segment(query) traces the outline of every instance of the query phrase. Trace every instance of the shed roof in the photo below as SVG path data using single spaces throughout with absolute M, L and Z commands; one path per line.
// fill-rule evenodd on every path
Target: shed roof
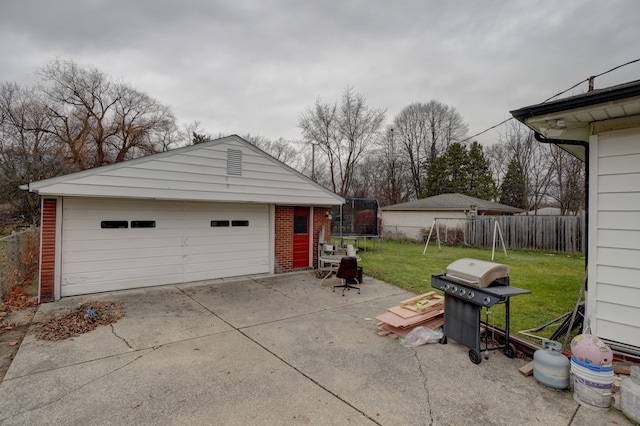
M 387 206 L 382 208 L 383 211 L 418 211 L 422 210 L 427 211 L 433 210 L 438 211 L 462 211 L 467 210 L 474 205 L 479 213 L 491 214 L 516 213 L 522 212 L 524 210 L 502 204 L 484 200 L 474 197 L 457 193 L 449 193 L 421 199 L 414 201 Z
M 31 183 L 20 188 L 45 196 L 72 196 L 201 201 L 270 203 L 276 204 L 329 206 L 344 204 L 343 198 L 323 187 L 236 135 L 232 135 L 220 139 L 135 159 Z

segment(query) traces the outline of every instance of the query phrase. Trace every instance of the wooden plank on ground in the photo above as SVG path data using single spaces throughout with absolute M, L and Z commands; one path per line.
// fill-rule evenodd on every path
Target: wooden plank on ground
M 443 315 L 442 314 L 438 316 L 430 319 L 424 322 L 408 328 L 402 328 L 394 327 L 388 324 L 382 326 L 383 329 L 390 332 L 398 335 L 404 337 L 414 328 L 418 326 L 423 326 L 428 328 L 433 329 L 437 328 L 443 325 L 444 321 Z
M 411 305 L 415 305 L 415 303 L 421 300 L 432 298 L 430 297 L 436 294 L 435 290 L 427 293 L 415 296 L 409 299 L 400 302 L 400 306 Z
M 419 314 L 409 318 L 403 318 L 393 313 L 388 311 L 375 317 L 376 320 L 380 321 L 395 327 L 400 328 L 405 328 L 414 326 L 419 323 L 423 322 L 438 315 L 442 314 L 445 310 L 434 310 L 436 311 Z
M 535 361 L 531 361 L 519 369 L 520 374 L 526 377 L 526 376 L 530 376 L 533 374 L 534 362 Z
M 407 309 L 400 306 L 395 306 L 391 308 L 388 308 L 388 311 L 393 313 L 405 319 L 413 317 L 417 315 L 419 315 L 419 313 L 413 310 Z
M 415 311 L 419 313 L 423 313 L 428 311 L 434 308 L 444 305 L 444 297 L 437 295 L 434 291 L 430 291 L 432 292 L 425 293 L 400 302 L 400 306 L 407 309 Z

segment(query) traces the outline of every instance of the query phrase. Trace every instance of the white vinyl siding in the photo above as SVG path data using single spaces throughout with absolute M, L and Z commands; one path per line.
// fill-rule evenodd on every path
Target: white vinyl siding
M 636 130 L 605 133 L 592 137 L 590 141 L 591 158 L 590 225 L 588 312 L 589 320 L 593 333 L 605 339 L 630 345 L 640 347 L 640 260 L 640 133 Z
M 269 204 L 325 206 L 341 204 L 344 200 L 238 137 L 232 136 L 215 141 L 186 147 L 179 149 L 30 184 L 32 189 L 42 194 L 64 194 L 68 196 L 127 198 L 144 198 L 162 200 L 174 200 L 265 203 Z M 234 170 L 241 170 L 241 175 L 229 175 L 227 165 L 227 151 L 236 151 L 241 154 L 238 158 L 241 164 L 234 166 Z
M 132 200 L 64 197 L 63 204 L 61 283 L 61 296 L 66 296 L 130 288 L 152 286 L 200 280 L 269 272 L 269 206 L 256 204 L 205 203 L 176 201 Z M 100 223 L 105 220 L 150 220 L 157 222 L 155 228 L 100 229 Z M 223 220 L 249 220 L 249 227 L 210 227 L 210 221 Z

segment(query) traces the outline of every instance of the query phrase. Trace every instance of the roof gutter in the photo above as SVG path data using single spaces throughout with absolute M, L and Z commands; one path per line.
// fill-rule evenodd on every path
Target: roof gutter
M 640 96 L 640 80 L 608 88 L 591 91 L 586 93 L 555 101 L 534 105 L 512 111 L 510 111 L 513 117 L 522 122 L 527 118 L 536 117 L 548 114 L 587 107 L 599 104 L 614 102 L 623 99 Z
M 582 146 L 585 150 L 585 222 L 586 226 L 584 242 L 585 262 L 588 266 L 588 249 L 589 235 L 588 231 L 589 217 L 589 145 L 586 141 L 558 139 L 550 139 L 545 137 L 545 136 L 534 130 L 534 136 L 537 141 L 541 143 L 560 145 L 571 145 Z M 588 283 L 584 284 L 588 286 Z M 587 289 L 585 286 L 585 292 Z

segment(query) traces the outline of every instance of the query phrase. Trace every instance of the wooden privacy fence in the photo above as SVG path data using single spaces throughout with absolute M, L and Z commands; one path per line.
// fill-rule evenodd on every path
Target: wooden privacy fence
M 584 216 L 493 216 L 491 217 L 479 217 L 469 218 L 465 224 L 465 242 L 470 245 L 481 247 L 492 247 L 494 235 L 495 224 L 496 220 L 499 225 L 506 248 L 545 250 L 557 252 L 585 253 L 586 236 L 585 221 Z M 499 233 L 495 236 L 497 247 L 500 247 Z

